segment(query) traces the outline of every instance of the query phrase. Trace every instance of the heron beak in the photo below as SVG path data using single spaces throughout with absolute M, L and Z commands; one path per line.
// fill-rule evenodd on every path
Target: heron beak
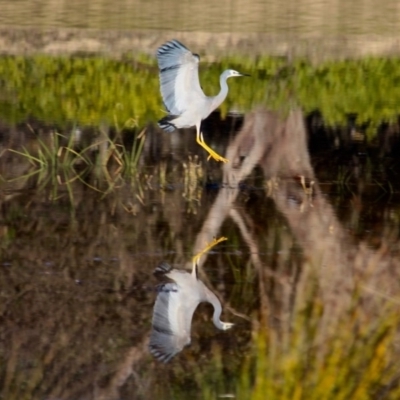
M 240 76 L 248 77 L 252 77 L 251 76 L 250 74 L 240 73 Z

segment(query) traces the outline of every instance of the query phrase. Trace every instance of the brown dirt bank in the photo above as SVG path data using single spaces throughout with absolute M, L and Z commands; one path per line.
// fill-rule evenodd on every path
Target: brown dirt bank
M 165 41 L 172 38 L 177 38 L 201 54 L 207 54 L 210 62 L 216 56 L 232 54 L 257 56 L 264 54 L 294 57 L 306 57 L 316 61 L 328 59 L 353 58 L 367 56 L 393 56 L 400 55 L 400 39 L 395 37 L 391 38 L 380 36 L 355 35 L 344 37 L 327 37 L 314 35 L 304 36 L 290 36 L 255 33 L 220 33 L 200 32 L 142 31 L 93 30 L 81 29 L 64 29 L 12 28 L 0 27 L 0 54 L 25 55 L 39 54 L 68 55 L 87 53 L 104 55 L 117 58 L 126 55 L 140 53 L 154 54 L 156 48 Z

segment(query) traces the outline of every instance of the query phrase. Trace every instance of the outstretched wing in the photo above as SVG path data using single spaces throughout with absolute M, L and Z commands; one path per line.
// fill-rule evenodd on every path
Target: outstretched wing
M 183 44 L 176 40 L 173 40 L 166 43 L 159 48 L 157 52 L 157 56 L 160 73 L 160 88 L 164 104 L 168 112 L 174 115 L 181 115 L 191 105 L 204 100 L 205 96 L 200 86 L 198 72 L 199 56 L 191 53 Z
M 150 352 L 159 360 L 165 362 L 169 361 L 188 344 L 190 344 L 190 328 L 193 312 L 188 316 L 186 312 L 185 301 L 182 291 L 179 290 L 179 286 L 175 283 L 167 283 L 160 286 L 153 312 L 152 329 L 149 345 Z

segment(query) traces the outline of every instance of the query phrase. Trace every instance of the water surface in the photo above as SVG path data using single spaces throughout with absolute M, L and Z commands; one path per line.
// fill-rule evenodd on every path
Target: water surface
M 285 315 L 295 312 L 306 286 L 300 277 L 307 272 L 309 263 L 318 270 L 325 306 L 330 307 L 332 293 L 327 287 L 345 288 L 351 278 L 331 273 L 351 254 L 370 258 L 383 245 L 398 253 L 398 186 L 396 180 L 387 185 L 381 172 L 371 172 L 367 161 L 372 159 L 352 151 L 337 164 L 335 153 L 316 152 L 308 165 L 306 151 L 297 144 L 296 152 L 301 158 L 300 172 L 306 173 L 306 189 L 302 188 L 299 176 L 275 175 L 271 167 L 291 148 L 278 146 L 239 186 L 224 183 L 221 165 L 209 161 L 189 132 L 172 134 L 159 142 L 159 131 L 149 129 L 136 176 L 123 175 L 117 163 L 111 161 L 107 168 L 91 167 L 77 177 L 78 169 L 38 169 L 25 157 L 11 152 L 2 158 L 1 256 L 3 304 L 0 323 L 3 391 L 3 398 L 107 398 L 169 398 L 174 393 L 184 399 L 189 394 L 201 398 L 209 389 L 215 396 L 235 393 L 245 357 L 251 354 L 251 338 L 264 323 L 273 330 L 286 330 Z M 201 277 L 223 302 L 223 319 L 234 322 L 235 326 L 227 332 L 218 332 L 211 323 L 211 307 L 203 305 L 195 314 L 192 329 L 192 345 L 179 353 L 167 367 L 153 359 L 147 349 L 157 283 L 152 271 L 163 260 L 178 268 L 190 268 L 191 257 L 207 239 L 221 234 L 228 238 L 201 260 Z M 237 133 L 233 133 L 227 145 L 234 146 Z M 378 281 L 389 282 L 385 270 Z M 395 262 L 385 256 L 385 263 Z

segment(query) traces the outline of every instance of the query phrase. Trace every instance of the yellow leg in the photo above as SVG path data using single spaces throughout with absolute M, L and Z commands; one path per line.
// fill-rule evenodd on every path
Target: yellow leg
M 194 264 L 196 264 L 202 255 L 208 251 L 219 243 L 223 241 L 225 241 L 228 239 L 225 237 L 221 237 L 218 239 L 214 238 L 212 242 L 207 245 L 203 250 L 195 255 L 192 260 Z
M 208 146 L 205 142 L 201 133 L 198 133 L 196 137 L 196 140 L 198 144 L 206 150 L 209 154 L 208 161 L 211 157 L 212 158 L 217 161 L 223 162 L 225 163 L 229 161 L 229 160 L 221 156 Z

